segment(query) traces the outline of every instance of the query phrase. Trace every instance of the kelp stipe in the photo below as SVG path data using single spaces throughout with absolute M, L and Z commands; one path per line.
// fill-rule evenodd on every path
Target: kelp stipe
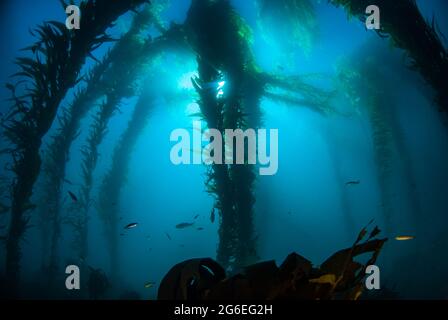
M 178 34 L 177 27 L 173 26 L 158 37 L 154 39 L 148 36 L 142 37 L 141 34 L 157 21 L 156 16 L 151 7 L 136 14 L 130 29 L 111 50 L 109 54 L 111 61 L 110 67 L 105 71 L 99 88 L 104 95 L 96 114 L 86 143 L 81 151 L 83 156 L 82 165 L 83 187 L 83 215 L 87 216 L 89 208 L 88 204 L 93 202 L 91 192 L 93 185 L 93 174 L 98 162 L 98 149 L 106 136 L 110 120 L 115 114 L 123 100 L 138 95 L 141 84 L 149 65 L 153 59 L 167 48 L 175 47 L 173 38 L 177 39 Z M 116 279 L 118 263 L 117 258 L 117 246 L 115 237 L 114 228 L 111 224 L 111 213 L 105 211 L 106 209 L 99 198 L 96 208 L 100 217 L 105 223 L 105 236 L 108 241 L 108 249 L 111 260 L 112 278 Z
M 130 29 L 115 45 L 107 55 L 107 59 L 111 61 L 109 68 L 106 69 L 99 84 L 97 89 L 101 94 L 101 100 L 94 116 L 86 142 L 81 149 L 82 159 L 81 170 L 82 176 L 81 197 L 77 207 L 74 208 L 83 221 L 87 221 L 90 209 L 95 202 L 91 194 L 93 186 L 93 175 L 98 162 L 99 156 L 98 148 L 103 141 L 107 133 L 109 122 L 117 111 L 121 102 L 124 98 L 133 96 L 134 92 L 133 86 L 135 85 L 134 80 L 138 77 L 140 72 L 139 67 L 141 67 L 145 60 L 141 58 L 141 52 L 143 51 L 148 40 L 141 41 L 140 36 L 140 32 L 147 28 L 150 23 L 150 17 L 144 11 L 136 14 Z M 84 244 L 87 240 L 87 223 L 83 223 L 81 228 L 76 236 L 81 237 L 77 240 Z M 87 259 L 88 252 L 83 252 L 83 258 Z M 127 53 L 130 47 L 132 49 L 133 55 Z
M 12 170 L 15 176 L 12 186 L 11 220 L 6 245 L 6 273 L 11 296 L 16 296 L 18 292 L 21 252 L 20 247 L 20 241 L 26 230 L 31 216 L 28 204 L 32 193 L 34 184 L 40 171 L 41 163 L 39 152 L 43 137 L 49 130 L 57 113 L 57 109 L 68 91 L 80 81 L 79 73 L 87 57 L 103 43 L 111 39 L 104 33 L 119 16 L 145 2 L 144 0 L 131 0 L 117 1 L 97 0 L 82 3 L 81 8 L 83 15 L 80 30 L 69 31 L 63 23 L 54 21 L 45 23 L 34 31 L 38 39 L 34 45 L 28 48 L 33 52 L 33 58 L 18 58 L 17 63 L 22 70 L 15 75 L 21 79 L 14 85 L 8 85 L 12 93 L 12 108 L 4 125 L 5 130 L 4 134 L 13 146 L 10 153 L 13 159 Z M 32 87 L 25 90 L 25 94 L 18 96 L 18 86 L 26 81 Z
M 41 201 L 38 205 L 41 231 L 43 242 L 42 267 L 48 271 L 49 281 L 51 283 L 56 272 L 58 256 L 58 245 L 62 220 L 73 226 L 76 234 L 85 232 L 87 217 L 81 214 L 80 207 L 86 204 L 84 194 L 79 195 L 82 201 L 73 203 L 69 207 L 78 213 L 65 217 L 61 217 L 62 202 L 63 198 L 62 191 L 66 174 L 66 165 L 69 160 L 70 147 L 79 134 L 79 129 L 81 121 L 89 111 L 102 93 L 99 86 L 102 75 L 109 65 L 110 61 L 110 55 L 106 54 L 105 58 L 94 67 L 84 78 L 86 85 L 75 93 L 74 99 L 58 118 L 59 122 L 59 127 L 55 135 L 51 137 L 51 141 L 44 154 L 43 170 L 45 182 L 43 187 Z M 75 237 L 73 245 L 78 257 L 86 257 L 87 251 L 87 240 L 86 235 L 82 237 Z M 78 187 L 71 185 L 72 191 L 78 193 Z
M 110 168 L 103 178 L 100 186 L 97 209 L 100 217 L 103 222 L 105 237 L 109 248 L 110 262 L 112 273 L 117 278 L 120 268 L 118 241 L 119 205 L 120 194 L 123 186 L 126 184 L 129 168 L 129 164 L 133 149 L 141 133 L 144 130 L 153 108 L 155 98 L 153 92 L 148 91 L 141 94 L 140 98 L 135 106 L 130 120 L 126 129 L 120 138 L 114 149 L 112 157 L 112 163 Z
M 345 93 L 353 107 L 359 110 L 361 114 L 365 114 L 370 124 L 372 137 L 374 160 L 377 172 L 377 178 L 381 202 L 379 206 L 385 221 L 386 234 L 390 235 L 392 231 L 394 212 L 393 202 L 396 192 L 393 182 L 398 173 L 394 166 L 398 162 L 403 171 L 404 182 L 410 186 L 409 199 L 412 208 L 410 216 L 414 227 L 418 227 L 418 220 L 421 215 L 420 204 L 415 192 L 414 182 L 415 178 L 410 167 L 410 158 L 396 114 L 397 107 L 392 97 L 393 92 L 389 87 L 380 85 L 384 82 L 378 80 L 387 78 L 385 74 L 377 68 L 378 59 L 366 55 L 364 51 L 361 51 L 351 63 L 342 62 L 338 67 L 337 77 L 341 92 Z
M 190 8 L 184 27 L 188 41 L 198 54 L 198 68 L 199 78 L 192 80 L 200 98 L 198 102 L 203 116 L 209 128 L 215 128 L 223 132 L 223 129 L 260 128 L 262 118 L 260 107 L 261 98 L 265 97 L 297 106 L 308 107 L 322 114 L 334 112 L 330 104 L 333 93 L 315 87 L 307 83 L 302 76 L 285 76 L 263 73 L 256 65 L 249 46 L 251 30 L 235 11 L 228 1 L 222 0 L 217 1 L 195 0 Z M 209 176 L 206 182 L 206 189 L 215 196 L 216 202 L 215 206 L 220 214 L 219 243 L 217 253 L 217 259 L 226 269 L 237 270 L 247 264 L 257 260 L 253 215 L 255 174 L 252 165 L 221 165 L 213 164 L 209 169 Z M 224 99 L 217 99 L 216 93 L 203 88 L 204 84 L 225 81 Z M 281 94 L 273 91 L 278 89 L 282 90 Z M 215 28 L 207 28 L 206 25 L 213 25 Z M 221 37 L 214 37 L 217 33 Z
M 189 11 L 185 25 L 188 40 L 198 53 L 198 66 L 199 78 L 192 81 L 200 97 L 198 103 L 209 128 L 215 128 L 224 133 L 223 129 L 244 129 L 249 121 L 254 129 L 259 126 L 259 112 L 258 98 L 253 98 L 249 104 L 249 95 L 245 96 L 245 87 L 250 84 L 250 74 L 253 63 L 246 36 L 247 32 L 242 32 L 248 28 L 227 1 L 193 1 Z M 249 259 L 256 256 L 253 223 L 253 206 L 254 202 L 253 187 L 255 176 L 253 167 L 248 165 L 238 165 L 212 164 L 207 181 L 207 187 L 216 197 L 216 207 L 220 215 L 219 240 L 217 252 L 217 259 L 227 269 L 235 270 L 247 264 Z M 206 83 L 220 82 L 225 81 L 226 87 L 225 98 L 219 99 L 216 91 L 203 88 Z M 213 21 L 214 28 L 203 28 L 209 21 Z M 214 34 L 222 35 L 218 42 Z M 262 90 L 255 90 L 257 94 Z M 247 118 L 244 114 L 251 114 Z

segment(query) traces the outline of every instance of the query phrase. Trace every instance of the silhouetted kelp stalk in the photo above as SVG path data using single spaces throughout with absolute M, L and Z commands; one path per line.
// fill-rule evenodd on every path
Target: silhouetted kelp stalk
M 82 173 L 83 181 L 81 202 L 82 208 L 81 216 L 87 216 L 90 205 L 92 203 L 91 192 L 93 185 L 93 174 L 98 161 L 98 148 L 104 139 L 107 132 L 108 123 L 123 100 L 134 96 L 138 94 L 140 84 L 149 64 L 155 57 L 168 48 L 175 50 L 182 45 L 183 41 L 179 37 L 178 27 L 173 25 L 160 36 L 154 39 L 149 38 L 144 39 L 139 34 L 147 29 L 154 21 L 154 15 L 150 10 L 149 15 L 145 13 L 137 15 L 130 30 L 111 51 L 111 66 L 103 75 L 105 97 L 104 101 L 100 104 L 99 109 L 95 116 L 86 145 L 81 150 L 83 158 L 82 163 Z M 100 218 L 104 220 L 106 239 L 113 241 L 107 244 L 110 251 L 110 255 L 114 262 L 111 266 L 113 272 L 112 277 L 116 278 L 118 263 L 115 258 L 117 254 L 115 235 L 111 235 L 110 220 L 114 212 L 104 212 L 109 208 L 99 202 L 96 206 L 99 212 Z M 87 232 L 81 233 L 85 236 Z
M 405 162 L 409 161 L 408 151 L 405 146 L 404 138 L 396 118 L 393 94 L 387 87 L 382 87 L 380 79 L 386 77 L 377 69 L 375 62 L 380 61 L 370 57 L 363 59 L 352 59 L 359 62 L 346 65 L 339 69 L 338 82 L 351 100 L 353 106 L 357 107 L 364 104 L 366 112 L 372 131 L 374 159 L 377 170 L 377 175 L 380 192 L 380 196 L 381 202 L 380 206 L 385 220 L 387 233 L 391 233 L 391 221 L 393 214 L 393 199 L 396 192 L 393 188 L 392 184 L 394 171 L 392 167 L 394 156 L 401 157 L 400 167 L 404 167 L 404 177 L 408 184 L 414 184 L 414 179 L 410 164 Z M 412 210 L 412 216 L 415 224 L 420 214 L 420 205 L 417 195 L 413 194 L 410 198 Z M 415 188 L 410 191 L 415 192 Z
M 69 160 L 69 156 L 70 148 L 73 142 L 77 138 L 81 121 L 89 111 L 96 100 L 101 97 L 102 93 L 99 85 L 103 74 L 109 65 L 110 61 L 110 55 L 106 54 L 105 58 L 94 67 L 84 78 L 86 85 L 82 88 L 78 89 L 70 106 L 62 110 L 62 114 L 58 117 L 59 123 L 59 127 L 55 135 L 52 136 L 51 141 L 48 147 L 45 151 L 45 159 L 43 163 L 43 170 L 45 182 L 41 192 L 42 196 L 42 200 L 39 206 L 40 224 L 43 241 L 43 252 L 42 259 L 43 267 L 51 279 L 55 273 L 56 275 L 58 246 L 61 224 L 61 218 L 60 213 L 63 199 L 62 191 L 65 180 L 66 166 Z M 79 227 L 86 222 L 86 217 L 82 216 L 79 212 L 69 220 L 76 226 L 75 231 L 84 231 Z M 83 257 L 87 250 L 87 241 L 83 241 L 80 243 L 74 243 L 78 257 Z M 79 203 L 73 203 L 73 207 L 78 207 Z M 86 240 L 84 237 L 78 238 L 76 239 L 82 239 Z
M 383 102 L 380 96 L 382 91 L 372 88 L 370 93 L 366 100 L 367 109 L 369 120 L 372 130 L 372 134 L 374 149 L 374 161 L 377 168 L 377 172 L 382 210 L 385 220 L 386 233 L 390 234 L 391 230 L 391 221 L 393 213 L 392 196 L 392 161 L 394 153 L 392 147 L 392 137 L 390 129 L 387 122 L 383 108 Z
M 226 0 L 213 1 L 197 0 L 192 2 L 184 27 L 188 41 L 198 55 L 198 78 L 192 80 L 200 98 L 198 102 L 203 116 L 209 128 L 216 128 L 222 133 L 226 129 L 258 128 L 261 124 L 260 100 L 263 96 L 293 104 L 309 107 L 320 112 L 329 110 L 328 101 L 330 93 L 315 88 L 303 81 L 302 77 L 282 77 L 261 72 L 255 64 L 249 47 L 251 31 Z M 254 167 L 247 164 L 242 165 L 227 165 L 213 164 L 209 169 L 209 175 L 206 182 L 207 190 L 216 197 L 215 206 L 218 210 L 220 218 L 219 239 L 217 259 L 226 268 L 235 270 L 257 259 L 253 220 L 253 207 L 255 200 L 253 189 L 255 180 Z M 219 91 L 209 89 L 210 85 L 225 83 L 221 99 Z M 288 93 L 277 94 L 270 91 L 272 89 L 280 89 Z
M 58 246 L 62 219 L 69 223 L 75 231 L 75 235 L 73 243 L 78 257 L 82 262 L 86 259 L 88 247 L 87 240 L 87 226 L 88 218 L 87 214 L 91 204 L 89 197 L 92 177 L 84 174 L 84 184 L 81 188 L 79 200 L 71 204 L 70 209 L 71 213 L 66 217 L 61 217 L 61 189 L 65 175 L 65 166 L 68 160 L 68 153 L 71 145 L 76 136 L 81 120 L 97 100 L 114 88 L 110 78 L 116 71 L 111 71 L 118 66 L 123 67 L 122 63 L 130 62 L 122 59 L 127 47 L 130 50 L 142 50 L 144 44 L 143 37 L 139 34 L 146 29 L 153 16 L 149 8 L 145 8 L 135 15 L 132 26 L 128 32 L 114 45 L 92 71 L 86 80 L 87 85 L 76 94 L 71 108 L 60 117 L 61 128 L 50 146 L 50 156 L 53 162 L 49 162 L 48 182 L 46 205 L 44 209 L 47 217 L 51 221 L 52 227 L 43 231 L 50 234 L 50 256 L 47 268 L 51 280 L 57 268 Z M 95 124 L 100 126 L 112 116 L 110 112 L 114 107 L 115 101 L 112 97 L 109 105 L 108 101 L 101 104 L 106 110 L 97 117 Z M 88 167 L 92 166 L 92 175 L 97 158 L 93 153 L 86 157 L 89 161 Z M 97 131 L 94 136 L 98 139 L 102 139 L 101 131 Z M 90 143 L 94 144 L 99 140 L 93 139 Z M 53 166 L 60 169 L 52 171 Z
M 98 89 L 104 96 L 94 116 L 86 144 L 81 148 L 82 158 L 82 163 L 81 167 L 82 177 L 82 184 L 80 192 L 80 197 L 77 204 L 73 208 L 69 221 L 75 229 L 75 242 L 79 243 L 80 253 L 80 258 L 86 259 L 88 254 L 87 242 L 88 230 L 88 213 L 93 201 L 91 197 L 91 192 L 93 185 L 93 176 L 98 160 L 98 147 L 102 142 L 106 134 L 109 121 L 118 109 L 121 102 L 124 98 L 133 96 L 135 81 L 142 70 L 147 57 L 142 57 L 142 52 L 145 52 L 146 47 L 152 40 L 144 40 L 140 34 L 143 31 L 148 28 L 151 22 L 150 17 L 146 12 L 141 12 L 136 15 L 130 29 L 110 51 L 107 58 L 110 62 L 109 68 L 104 72 Z
M 390 36 L 392 42 L 395 47 L 405 50 L 411 59 L 411 67 L 421 73 L 421 74 L 437 93 L 437 102 L 441 110 L 447 112 L 448 110 L 448 81 L 445 80 L 448 73 L 448 55 L 446 49 L 440 39 L 436 24 L 433 18 L 432 23 L 428 23 L 423 16 L 420 11 L 415 0 L 378 0 L 374 3 L 381 9 L 381 29 L 377 32 L 380 36 L 385 37 Z M 356 16 L 364 23 L 366 18 L 365 9 L 373 3 L 368 0 L 328 0 L 336 6 L 343 6 L 350 16 Z
M 397 193 L 393 186 L 393 179 L 396 172 L 393 168 L 393 160 L 395 156 L 401 158 L 400 167 L 404 169 L 404 177 L 410 188 L 409 199 L 411 204 L 410 209 L 410 217 L 415 228 L 421 213 L 418 196 L 415 192 L 414 176 L 410 167 L 409 158 L 408 150 L 406 149 L 393 111 L 394 105 L 393 106 L 392 92 L 389 92 L 385 89 L 373 86 L 372 90 L 372 94 L 367 100 L 367 110 L 372 130 L 375 158 L 375 162 L 377 166 L 381 200 L 382 200 L 381 207 L 385 218 L 386 226 L 386 230 L 390 235 L 392 231 L 393 201 Z
M 12 171 L 16 175 L 12 185 L 12 195 L 11 216 L 8 237 L 6 241 L 6 270 L 8 285 L 12 295 L 16 295 L 18 291 L 20 262 L 21 255 L 20 248 L 20 241 L 27 228 L 30 218 L 29 211 L 29 202 L 35 182 L 40 171 L 41 161 L 39 153 L 43 137 L 51 126 L 56 115 L 58 107 L 68 91 L 80 81 L 79 74 L 87 56 L 104 42 L 112 40 L 104 33 L 119 16 L 145 2 L 144 0 L 129 0 L 119 1 L 98 0 L 81 3 L 80 7 L 83 14 L 81 21 L 81 29 L 69 31 L 63 23 L 54 21 L 46 23 L 35 30 L 38 40 L 35 44 L 27 49 L 33 52 L 33 58 L 18 58 L 17 63 L 22 70 L 15 75 L 21 80 L 14 85 L 8 84 L 13 96 L 11 100 L 13 105 L 5 124 L 5 135 L 12 144 L 11 155 L 13 159 Z M 25 95 L 17 96 L 18 86 L 23 83 L 27 83 L 33 86 L 24 89 Z
M 342 162 L 341 159 L 338 141 L 333 138 L 334 134 L 328 127 L 324 131 L 324 135 L 326 139 L 326 142 L 328 150 L 328 154 L 335 177 L 336 182 L 339 186 L 338 190 L 340 194 L 339 198 L 340 200 L 342 212 L 346 229 L 348 236 L 354 233 L 356 229 L 355 222 L 352 209 L 347 186 L 347 177 L 343 173 L 341 169 Z
M 97 209 L 103 224 L 111 262 L 112 276 L 116 278 L 119 272 L 118 245 L 118 240 L 119 230 L 118 226 L 119 220 L 119 201 L 122 188 L 126 183 L 129 170 L 129 162 L 138 139 L 146 125 L 153 107 L 156 92 L 149 90 L 143 92 L 134 108 L 131 118 L 126 129 L 120 138 L 113 152 L 111 167 L 104 177 L 100 186 Z
M 8 213 L 10 208 L 9 208 L 8 204 L 9 202 L 8 195 L 10 179 L 9 179 L 5 176 L 0 176 L 0 221 L 5 221 L 2 219 L 6 218 L 6 213 Z M 6 239 L 6 235 L 4 235 L 4 233 L 6 226 L 2 227 L 4 228 L 0 228 L 0 239 Z
M 248 127 L 255 128 L 260 127 L 260 116 L 259 103 L 263 89 L 263 84 L 254 78 L 255 72 L 253 60 L 248 45 L 249 29 L 227 1 L 193 1 L 186 20 L 185 27 L 188 40 L 198 55 L 198 68 L 199 78 L 192 80 L 200 98 L 198 103 L 209 128 L 219 129 L 223 134 L 224 129 L 244 129 Z M 213 164 L 209 171 L 209 176 L 206 183 L 208 191 L 216 196 L 215 206 L 218 210 L 220 218 L 219 239 L 217 258 L 227 269 L 235 270 L 246 265 L 252 260 L 256 259 L 256 253 L 253 220 L 253 205 L 255 201 L 253 193 L 253 187 L 255 179 L 254 168 L 246 163 L 242 165 L 227 165 Z M 223 98 L 219 98 L 219 91 L 207 88 L 209 83 L 225 83 Z
M 375 81 L 365 81 L 361 74 L 365 69 L 357 69 L 351 66 L 341 64 L 338 66 L 337 81 L 339 86 L 349 100 L 352 107 L 357 108 L 364 106 L 371 127 L 372 133 L 374 160 L 377 172 L 377 176 L 381 203 L 381 209 L 385 222 L 386 232 L 389 233 L 391 229 L 391 219 L 393 212 L 391 192 L 392 161 L 393 155 L 392 137 L 389 125 L 386 119 L 385 111 L 381 104 L 385 102 L 380 97 L 382 93 L 381 89 Z

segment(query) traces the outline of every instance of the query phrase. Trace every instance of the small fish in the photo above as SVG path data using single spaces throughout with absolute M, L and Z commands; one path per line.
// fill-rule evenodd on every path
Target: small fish
M 70 191 L 68 191 L 68 193 L 70 197 L 74 202 L 78 202 L 78 199 L 75 194 Z
M 200 231 L 204 230 L 204 228 L 202 227 L 198 227 L 197 230 Z
M 211 214 L 210 216 L 210 220 L 212 224 L 214 223 L 215 219 L 215 208 L 212 208 Z
M 125 229 L 130 229 L 134 228 L 138 226 L 138 223 L 130 223 L 123 228 Z
M 120 236 L 124 236 L 125 234 L 124 233 L 120 233 Z
M 73 185 L 73 183 L 69 180 L 64 178 L 63 181 L 68 184 L 71 185 Z
M 194 225 L 194 223 L 188 223 L 184 222 L 184 223 L 177 224 L 175 227 L 178 229 L 182 229 L 190 227 Z
M 123 218 L 124 217 L 119 217 L 120 222 Z
M 193 219 L 196 220 L 199 216 L 199 214 L 195 215 Z
M 168 239 L 171 240 L 172 240 L 171 236 L 167 233 L 165 233 Z
M 360 183 L 360 181 L 359 180 L 355 180 L 353 181 L 349 181 L 345 183 L 346 186 L 353 185 L 359 185 Z
M 406 241 L 415 239 L 415 237 L 414 236 L 404 235 L 400 235 L 402 236 L 397 236 L 396 235 L 395 240 L 400 241 Z
M 146 283 L 145 283 L 144 287 L 147 288 L 152 288 L 155 284 L 155 282 L 148 282 Z
M 186 245 L 180 244 L 179 247 L 184 248 L 185 246 Z

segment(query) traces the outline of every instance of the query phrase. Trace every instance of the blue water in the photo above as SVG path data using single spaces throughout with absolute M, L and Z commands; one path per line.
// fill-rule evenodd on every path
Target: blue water
M 447 231 L 448 192 L 448 129 L 432 101 L 432 93 L 418 73 L 409 70 L 403 52 L 390 46 L 386 40 L 369 31 L 356 19 L 348 20 L 345 12 L 322 1 L 317 5 L 319 35 L 308 56 L 298 47 L 289 51 L 282 47 L 282 42 L 274 40 L 267 42 L 259 29 L 254 1 L 233 1 L 232 5 L 252 28 L 254 39 L 251 49 L 259 66 L 266 71 L 293 74 L 319 73 L 330 79 L 337 64 L 343 57 L 350 57 L 361 47 L 377 48 L 389 61 L 382 66 L 382 86 L 393 89 L 399 124 L 408 154 L 422 215 L 418 221 L 419 232 L 414 241 L 398 242 L 393 240 L 394 234 L 416 234 L 416 226 L 411 217 L 412 204 L 399 160 L 394 158 L 393 181 L 396 191 L 393 202 L 394 218 L 390 238 L 378 262 L 385 284 L 394 287 L 402 297 L 433 298 L 448 298 L 446 267 L 448 263 L 448 241 L 444 239 Z M 359 232 L 372 218 L 383 229 L 379 188 L 377 179 L 371 129 L 365 114 L 356 117 L 330 116 L 325 117 L 306 108 L 294 107 L 264 99 L 261 105 L 263 112 L 263 128 L 279 128 L 279 170 L 275 176 L 258 176 L 256 184 L 255 229 L 258 236 L 258 254 L 261 260 L 275 259 L 279 264 L 291 251 L 296 251 L 318 265 L 333 252 L 351 245 Z M 173 102 L 161 94 L 132 154 L 128 179 L 123 188 L 120 201 L 120 214 L 125 222 L 137 221 L 139 226 L 120 238 L 121 286 L 139 292 L 143 298 L 155 298 L 158 283 L 171 266 L 183 260 L 195 257 L 215 257 L 218 240 L 218 223 L 211 224 L 209 218 L 214 199 L 204 191 L 206 169 L 204 165 L 174 166 L 168 157 L 173 144 L 169 139 L 171 131 L 177 128 L 192 128 L 192 118 L 187 115 L 193 99 Z M 65 15 L 58 1 L 2 1 L 0 16 L 0 83 L 6 83 L 17 68 L 12 62 L 22 48 L 34 41 L 27 30 L 46 20 L 64 21 Z M 125 101 L 110 123 L 108 134 L 100 148 L 100 158 L 95 174 L 95 197 L 101 179 L 109 168 L 114 146 L 126 126 L 137 98 Z M 169 55 L 161 58 L 162 81 L 177 90 L 184 74 L 195 72 L 196 64 L 194 55 L 177 56 Z M 89 265 L 109 271 L 108 258 L 101 222 L 93 208 L 90 213 Z M 36 274 L 40 267 L 40 241 L 38 229 L 34 228 L 28 233 L 23 256 L 23 276 L 25 282 Z M 83 121 L 80 135 L 72 147 L 66 175 L 71 182 L 80 183 L 80 149 L 87 136 L 94 109 Z M 448 36 L 447 3 L 442 0 L 419 0 L 419 7 L 428 19 L 434 15 L 441 31 Z M 164 19 L 182 24 L 191 1 L 172 1 L 171 5 L 163 15 Z M 70 228 L 64 226 L 61 242 L 61 260 L 72 259 Z M 195 226 L 205 227 L 201 232 L 194 228 L 182 230 L 174 228 L 177 223 L 191 220 L 199 213 Z M 348 200 L 354 229 L 348 227 L 342 198 L 344 193 Z M 130 23 L 127 15 L 121 19 L 112 33 L 118 34 Z M 345 181 L 360 180 L 360 185 L 346 188 Z M 0 86 L 0 100 L 8 98 L 7 90 Z M 156 281 L 156 287 L 147 290 L 143 285 L 149 281 Z M 1 102 L 1 113 L 6 113 L 9 104 Z M 4 250 L 0 248 L 0 261 L 3 269 Z M 56 122 L 45 141 L 56 131 Z M 1 166 L 9 160 L 2 155 Z M 286 35 L 277 33 L 279 40 Z

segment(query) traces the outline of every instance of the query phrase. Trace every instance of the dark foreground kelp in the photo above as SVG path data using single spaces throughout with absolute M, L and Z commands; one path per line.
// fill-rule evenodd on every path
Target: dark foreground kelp
M 353 246 L 339 251 L 332 255 L 318 267 L 314 267 L 310 261 L 296 253 L 291 253 L 279 267 L 273 260 L 259 263 L 246 267 L 243 272 L 227 277 L 224 268 L 212 259 L 208 258 L 187 260 L 176 265 L 170 270 L 161 282 L 158 293 L 158 300 L 199 300 L 266 299 L 270 300 L 281 299 L 325 300 L 334 299 L 359 300 L 365 287 L 364 281 L 367 267 L 374 264 L 383 246 L 387 239 L 374 239 L 379 232 L 379 228 L 375 227 L 365 241 L 360 243 L 367 235 L 367 228 L 362 229 Z M 355 258 L 365 254 L 370 254 L 370 258 L 365 264 L 355 261 Z

